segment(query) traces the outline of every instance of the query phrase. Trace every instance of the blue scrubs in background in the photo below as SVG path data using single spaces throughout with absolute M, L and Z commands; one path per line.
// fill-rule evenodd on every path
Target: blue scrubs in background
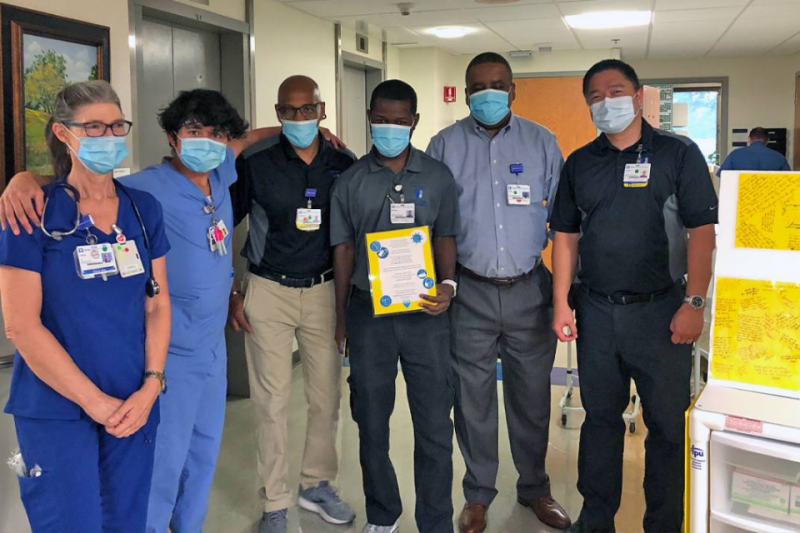
M 119 439 L 109 434 L 82 411 L 80 407 L 59 394 L 35 376 L 18 351 L 15 358 L 10 395 L 5 411 L 14 417 L 19 446 L 28 470 L 38 464 L 42 476 L 19 478 L 21 497 L 34 533 L 138 533 L 144 531 L 159 414 L 158 401 L 154 406 L 147 424 L 129 438 Z M 0 234 L 0 264 L 39 273 L 42 285 L 41 321 L 64 348 L 84 374 L 106 394 L 124 400 L 141 387 L 145 368 L 145 284 L 150 274 L 148 254 L 130 199 L 124 194 L 119 194 L 118 223 L 128 239 L 136 242 L 146 272 L 132 277 L 109 276 L 106 282 L 99 278 L 84 281 L 78 275 L 73 254 L 75 247 L 86 244 L 87 231 L 81 231 L 57 241 L 44 235 L 40 229 L 16 236 L 8 228 Z M 130 195 L 140 212 L 149 237 L 153 259 L 164 256 L 169 249 L 160 204 L 149 194 L 131 190 Z M 75 223 L 76 204 L 68 192 L 51 184 L 44 191 L 52 193 L 46 212 L 45 227 L 49 230 L 71 230 Z M 115 235 L 91 228 L 99 243 L 115 244 Z
M 166 160 L 122 180 L 126 185 L 152 193 L 163 205 L 166 231 L 173 248 L 167 256 L 167 271 L 172 307 L 172 333 L 166 367 L 168 390 L 161 400 L 161 423 L 158 429 L 155 463 L 147 523 L 147 533 L 166 533 L 168 526 L 176 533 L 200 533 L 204 521 L 223 430 L 227 382 L 226 348 L 224 335 L 233 276 L 231 234 L 224 240 L 229 253 L 223 256 L 210 250 L 207 234 L 215 215 L 231 231 L 233 227 L 233 215 L 228 189 L 236 180 L 234 151 L 228 149 L 225 161 L 209 175 L 215 214 L 204 208 L 210 202 L 197 187 Z

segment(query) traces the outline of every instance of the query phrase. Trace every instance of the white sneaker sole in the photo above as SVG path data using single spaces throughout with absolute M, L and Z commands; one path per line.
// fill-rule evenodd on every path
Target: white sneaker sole
M 328 515 L 322 507 L 302 497 L 298 497 L 298 506 L 302 509 L 319 515 L 325 522 L 336 525 L 345 525 L 351 523 L 352 521 L 348 521 L 337 519 Z

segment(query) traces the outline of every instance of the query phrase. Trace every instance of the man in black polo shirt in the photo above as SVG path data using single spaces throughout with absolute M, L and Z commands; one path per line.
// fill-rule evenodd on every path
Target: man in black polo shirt
M 319 132 L 319 122 L 325 118 L 325 103 L 320 101 L 318 84 L 305 76 L 294 76 L 284 81 L 279 90 L 276 112 L 283 126 L 279 142 L 270 147 L 257 146 L 243 153 L 236 165 L 239 175 L 234 196 L 234 216 L 236 225 L 249 213 L 250 225 L 246 249 L 249 268 L 246 296 L 234 291 L 230 304 L 231 323 L 235 330 L 244 329 L 252 399 L 255 407 L 258 447 L 258 467 L 265 487 L 266 503 L 259 533 L 285 533 L 287 529 L 287 510 L 293 500 L 288 482 L 287 447 L 287 415 L 291 385 L 293 340 L 297 340 L 304 372 L 306 397 L 309 404 L 307 434 L 301 474 L 298 504 L 301 508 L 317 513 L 328 523 L 343 524 L 352 522 L 356 515 L 330 485 L 339 471 L 335 439 L 339 413 L 341 360 L 334 341 L 335 319 L 334 289 L 329 234 L 331 188 L 338 176 L 355 162 L 352 154 L 337 151 Z
M 585 500 L 579 519 L 569 531 L 582 532 L 614 532 L 614 518 L 620 504 L 625 426 L 622 416 L 629 402 L 631 377 L 642 400 L 647 431 L 644 487 L 647 510 L 644 519 L 644 532 L 667 533 L 680 531 L 683 517 L 684 459 L 684 413 L 690 402 L 691 345 L 702 334 L 704 298 L 710 281 L 717 217 L 717 200 L 703 156 L 693 141 L 655 130 L 641 118 L 643 92 L 634 69 L 619 60 L 607 60 L 594 65 L 584 77 L 583 90 L 595 124 L 604 134 L 568 157 L 557 193 L 550 227 L 554 230 L 554 330 L 562 341 L 577 340 L 581 398 L 587 415 L 581 431 L 578 487 Z M 580 266 L 575 318 L 568 298 L 579 256 Z

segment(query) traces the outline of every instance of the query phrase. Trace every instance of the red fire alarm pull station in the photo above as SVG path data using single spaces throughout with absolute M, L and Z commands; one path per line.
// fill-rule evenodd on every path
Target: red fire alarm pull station
M 456 102 L 456 86 L 444 86 L 444 103 L 451 103 Z

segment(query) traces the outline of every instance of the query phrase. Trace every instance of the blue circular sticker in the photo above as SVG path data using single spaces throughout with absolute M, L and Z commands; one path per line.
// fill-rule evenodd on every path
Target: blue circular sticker
M 376 241 L 370 244 L 370 250 L 373 252 L 379 252 L 381 249 L 381 244 L 378 242 Z
M 389 253 L 388 249 L 384 247 L 385 248 L 381 248 L 377 253 L 379 259 L 385 259 L 387 256 L 388 258 Z
M 392 298 L 388 296 L 384 296 L 380 299 L 380 303 L 383 307 L 387 307 L 391 306 L 392 302 Z
M 424 269 L 420 269 L 417 273 L 417 277 L 420 279 L 425 279 L 427 276 L 427 271 Z
M 431 289 L 434 285 L 434 280 L 431 278 L 425 278 L 423 282 L 423 286 L 427 289 Z
M 412 235 L 412 241 L 416 244 L 421 244 L 424 240 L 424 235 L 418 232 Z

